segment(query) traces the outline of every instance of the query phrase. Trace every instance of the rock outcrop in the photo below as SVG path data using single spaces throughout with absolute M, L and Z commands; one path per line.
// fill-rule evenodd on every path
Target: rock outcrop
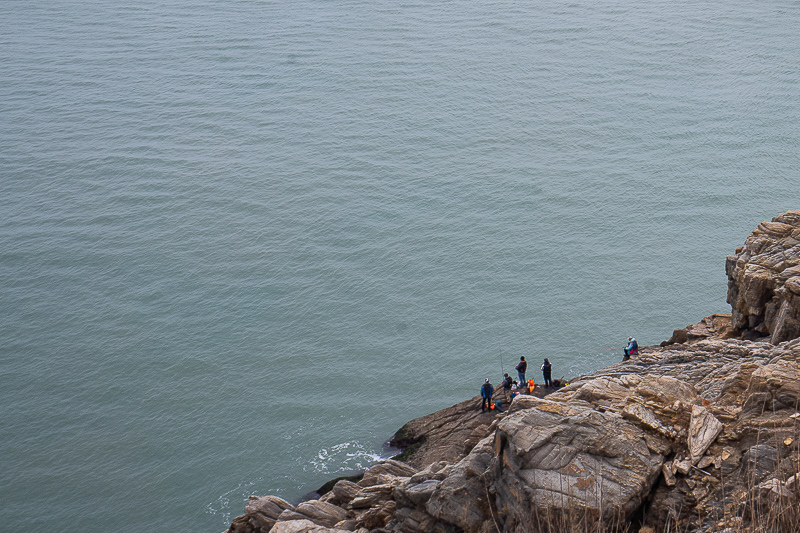
M 800 336 L 800 211 L 790 211 L 774 217 L 771 222 L 763 222 L 747 239 L 744 246 L 727 258 L 726 270 L 729 280 L 727 301 L 732 305 L 732 327 L 746 338 L 768 336 L 773 344 Z
M 800 519 L 800 330 L 795 330 L 797 299 L 789 282 L 794 276 L 797 230 L 800 212 L 790 212 L 760 226 L 737 256 L 728 259 L 732 315 L 717 314 L 678 331 L 661 346 L 642 347 L 638 356 L 577 379 L 554 392 L 537 388 L 534 395 L 517 396 L 506 411 L 480 413 L 478 397 L 407 423 L 392 441 L 406 450 L 403 461 L 389 460 L 369 468 L 359 482 L 340 480 L 320 499 L 293 505 L 275 496 L 251 497 L 242 516 L 235 518 L 228 533 L 339 533 L 346 530 L 364 533 L 522 533 L 542 531 L 756 531 L 798 531 Z M 795 338 L 778 340 L 796 331 Z

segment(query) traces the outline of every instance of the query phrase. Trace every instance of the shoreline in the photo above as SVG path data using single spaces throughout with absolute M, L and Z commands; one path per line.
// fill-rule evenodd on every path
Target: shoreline
M 227 533 L 395 533 L 580 532 L 628 529 L 649 533 L 666 529 L 696 533 L 749 531 L 754 524 L 767 524 L 779 531 L 798 530 L 800 521 L 800 433 L 800 211 L 790 211 L 760 225 L 726 262 L 730 314 L 717 313 L 679 330 L 659 345 L 640 347 L 638 355 L 574 379 L 560 389 L 535 388 L 533 393 L 516 396 L 506 410 L 481 412 L 477 396 L 407 422 L 386 442 L 402 452 L 373 466 L 355 478 L 330 480 L 320 490 L 330 487 L 330 491 L 295 505 L 273 496 L 252 496 L 245 506 L 245 514 L 234 519 Z

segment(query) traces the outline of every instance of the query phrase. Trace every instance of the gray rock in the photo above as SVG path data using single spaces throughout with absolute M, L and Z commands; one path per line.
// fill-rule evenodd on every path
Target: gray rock
M 761 444 L 749 448 L 745 453 L 743 457 L 743 465 L 745 478 L 756 484 L 763 481 L 765 477 L 774 473 L 778 463 L 778 453 L 776 448 L 772 446 Z
M 394 497 L 397 502 L 407 507 L 412 507 L 423 508 L 435 490 L 439 487 L 440 481 L 434 479 L 430 479 L 417 484 L 409 484 L 398 486 L 394 493 Z

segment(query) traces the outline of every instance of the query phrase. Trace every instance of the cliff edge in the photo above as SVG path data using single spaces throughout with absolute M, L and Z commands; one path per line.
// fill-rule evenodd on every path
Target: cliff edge
M 729 315 L 717 314 L 678 331 L 660 346 L 642 347 L 639 356 L 578 378 L 554 393 L 517 396 L 506 412 L 480 414 L 477 397 L 408 423 L 395 435 L 394 442 L 407 450 L 403 462 L 391 459 L 370 468 L 359 482 L 339 480 L 325 496 L 294 506 L 276 496 L 250 497 L 243 515 L 234 519 L 227 533 L 339 533 L 488 532 L 633 531 L 652 533 L 659 531 L 719 532 L 800 531 L 800 211 L 791 211 L 759 225 L 741 249 L 727 259 Z

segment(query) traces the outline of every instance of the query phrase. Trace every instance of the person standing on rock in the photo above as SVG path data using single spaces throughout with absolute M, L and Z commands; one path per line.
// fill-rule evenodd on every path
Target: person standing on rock
M 510 405 L 512 397 L 511 396 L 511 390 L 513 383 L 512 379 L 507 372 L 505 373 L 503 382 L 501 384 L 503 388 L 506 405 Z
M 486 378 L 484 383 L 481 388 L 481 413 L 485 412 L 485 408 L 491 407 L 490 403 L 494 389 L 489 380 L 489 378 Z
M 541 369 L 543 373 L 544 382 L 546 387 L 551 387 L 552 385 L 551 376 L 551 372 L 552 368 L 551 364 L 547 358 L 545 358 Z
M 638 344 L 635 338 L 631 337 L 628 337 L 628 341 L 627 345 L 624 349 L 624 357 L 622 361 L 629 360 L 631 356 L 638 355 Z
M 525 375 L 527 368 L 527 363 L 524 356 L 520 356 L 520 362 L 516 365 L 515 369 L 517 370 L 519 379 L 520 386 L 524 386 L 527 382 L 526 383 Z

